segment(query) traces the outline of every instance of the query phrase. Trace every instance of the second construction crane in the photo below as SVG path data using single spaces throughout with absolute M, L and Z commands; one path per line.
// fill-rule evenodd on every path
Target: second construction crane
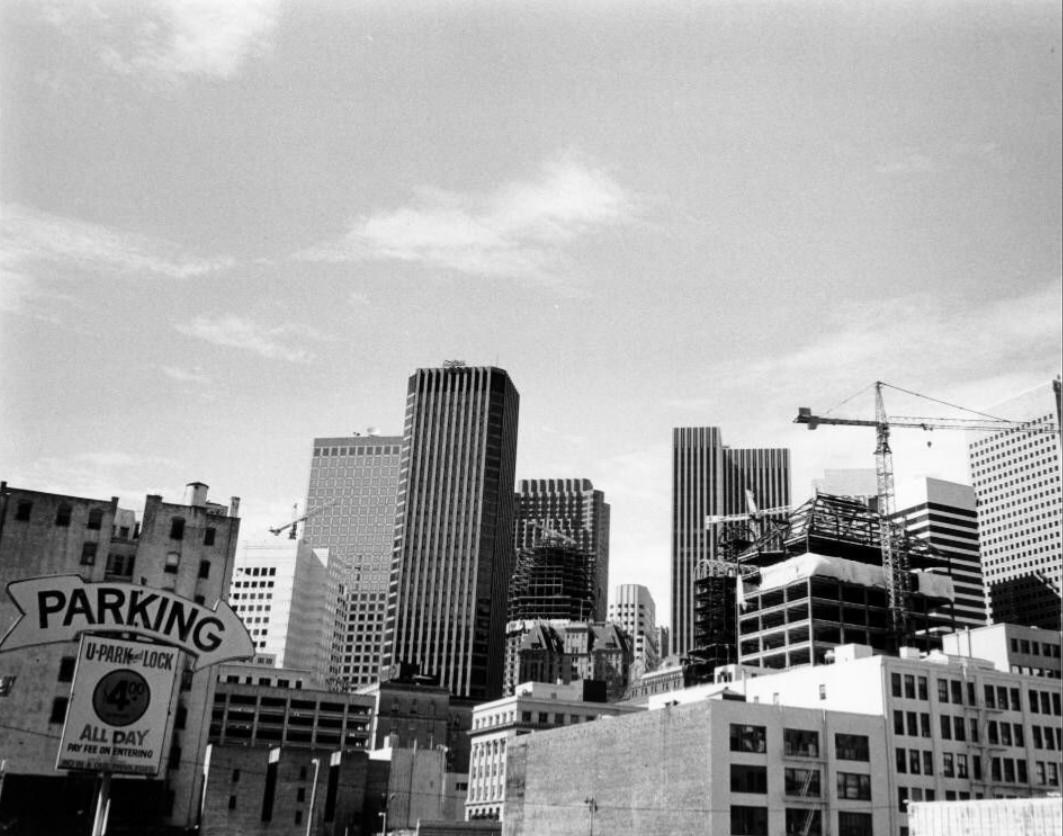
M 901 416 L 888 416 L 881 391 L 886 387 L 930 401 L 955 408 L 956 406 L 876 380 L 875 387 L 875 419 L 845 418 L 813 414 L 809 407 L 800 407 L 794 422 L 806 424 L 811 431 L 820 426 L 868 426 L 876 428 L 876 445 L 875 449 L 877 501 L 882 561 L 886 584 L 892 631 L 899 647 L 908 636 L 907 617 L 907 599 L 909 576 L 906 550 L 895 545 L 892 526 L 896 510 L 892 453 L 889 441 L 892 427 L 921 429 L 926 431 L 940 429 L 991 432 L 1015 431 L 1036 433 L 1059 432 L 1059 426 L 1025 422 L 1014 422 L 959 407 L 979 417 L 972 419 Z

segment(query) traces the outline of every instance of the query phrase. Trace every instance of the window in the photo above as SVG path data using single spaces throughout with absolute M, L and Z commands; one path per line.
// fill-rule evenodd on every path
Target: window
M 962 705 L 963 701 L 962 692 L 962 682 L 955 680 L 950 680 L 951 694 L 951 699 L 954 704 Z
M 941 703 L 949 703 L 949 689 L 947 680 L 941 679 L 937 680 L 938 692 L 938 698 Z
M 927 677 L 921 676 L 918 679 L 918 698 L 921 700 L 928 700 L 928 682 Z
M 170 539 L 177 540 L 182 540 L 184 535 L 185 520 L 180 517 L 175 517 L 171 519 Z
M 905 735 L 904 713 L 902 711 L 896 710 L 894 712 L 894 733 L 897 735 Z
M 951 778 L 955 776 L 954 756 L 950 753 L 944 753 L 942 757 L 942 775 L 946 778 Z
M 785 812 L 786 816 L 786 836 L 821 836 L 822 832 L 821 817 L 821 811 L 813 809 L 793 809 L 787 808 Z
M 811 730 L 792 729 L 788 728 L 784 730 L 784 752 L 788 756 L 818 757 L 819 752 L 818 737 L 818 732 Z
M 302 818 L 302 811 L 297 809 L 294 813 L 294 824 L 298 825 L 301 824 Z
M 768 836 L 768 812 L 766 807 L 755 807 L 731 805 L 731 833 L 737 836 Z
M 906 674 L 904 677 L 904 694 L 905 698 L 912 699 L 916 698 L 915 681 L 915 675 Z
M 30 519 L 33 505 L 32 501 L 22 500 L 16 504 L 16 511 L 14 519 L 17 521 L 29 521 Z
M 907 756 L 905 748 L 902 747 L 895 750 L 895 757 L 896 771 L 899 773 L 907 773 Z
M 982 766 L 981 757 L 978 755 L 971 755 L 972 764 L 973 778 L 977 781 L 982 781 Z
M 989 721 L 987 725 L 987 738 L 989 743 L 996 746 L 999 742 L 998 731 L 998 726 L 996 721 Z
M 94 542 L 87 542 L 83 544 L 81 559 L 81 565 L 94 565 L 98 548 L 98 544 Z
M 930 715 L 926 713 L 920 713 L 920 726 L 921 736 L 925 738 L 931 737 L 931 732 Z
M 970 739 L 972 743 L 979 743 L 979 731 L 978 720 L 975 718 L 971 718 L 969 723 Z
M 839 797 L 844 798 L 862 800 L 871 800 L 871 793 L 870 776 L 866 774 L 839 772 L 837 774 L 837 788 Z
M 299 802 L 305 802 L 305 788 L 300 786 L 297 790 L 296 800 Z
M 762 753 L 766 752 L 766 727 L 749 725 L 730 724 L 730 747 L 731 751 Z
M 906 712 L 908 735 L 913 737 L 918 735 L 918 717 L 916 712 Z
M 790 796 L 807 797 L 819 797 L 821 793 L 820 770 L 816 769 L 786 768 L 784 772 L 785 786 L 785 794 Z
M 968 778 L 968 762 L 966 754 L 957 754 L 955 757 L 956 773 L 956 777 L 965 779 Z
M 234 783 L 239 782 L 240 778 L 240 769 L 235 769 L 232 771 L 231 782 Z
M 909 751 L 909 770 L 911 774 L 921 774 L 920 763 L 920 754 L 919 750 L 913 750 L 915 749 Z
M 1021 711 L 1021 696 L 1019 688 L 1010 688 L 1009 692 L 1010 696 L 1010 706 L 1013 711 Z
M 230 795 L 228 802 L 228 810 L 235 810 L 237 806 L 237 795 Z
M 891 696 L 900 698 L 902 695 L 902 679 L 901 674 L 895 672 L 891 674 Z
M 177 574 L 180 557 L 179 553 L 175 552 L 169 552 L 165 557 L 164 573 Z
M 869 744 L 868 737 L 863 735 L 851 735 L 839 733 L 835 735 L 836 741 L 836 757 L 840 760 L 869 761 Z
M 73 678 L 76 661 L 76 657 L 72 656 L 64 656 L 61 660 L 58 675 L 58 682 L 71 682 Z
M 964 718 L 960 717 L 953 717 L 954 735 L 954 739 L 958 741 L 965 741 L 966 739 Z
M 63 503 L 58 506 L 55 522 L 55 526 L 68 527 L 71 521 L 72 509 L 69 504 Z
M 730 770 L 731 786 L 731 792 L 760 793 L 767 793 L 767 770 L 766 766 L 731 764 Z
M 941 715 L 939 719 L 940 725 L 941 737 L 946 740 L 951 740 L 952 725 L 950 716 L 945 715 Z
M 923 761 L 923 774 L 928 775 L 934 775 L 933 762 L 933 753 L 930 751 L 923 751 L 922 755 Z
M 994 687 L 990 685 L 985 685 L 984 688 L 985 703 L 987 707 L 994 708 L 995 706 Z
M 63 723 L 65 720 L 68 702 L 68 697 L 57 697 L 53 699 L 51 713 L 49 723 Z
M 1009 723 L 1003 722 L 1000 725 L 1000 740 L 1002 745 L 1007 746 L 1011 746 L 1012 744 L 1011 727 Z
M 91 530 L 100 530 L 102 526 L 103 510 L 96 508 L 90 510 L 86 527 Z
M 909 796 L 908 788 L 904 787 L 898 787 L 898 810 L 901 812 L 907 812 L 907 804 Z
M 199 568 L 198 577 L 201 579 L 209 578 L 210 572 L 210 562 L 206 560 L 201 560 L 199 564 Z
M 867 813 L 839 811 L 838 816 L 838 836 L 873 836 L 872 823 L 872 815 Z
M 203 545 L 207 546 L 211 546 L 215 544 L 216 529 L 212 527 L 208 527 L 205 529 Z

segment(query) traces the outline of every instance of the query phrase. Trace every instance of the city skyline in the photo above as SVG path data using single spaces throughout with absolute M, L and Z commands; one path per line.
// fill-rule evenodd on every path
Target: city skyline
M 341 7 L 261 1 L 241 4 L 4 4 L 0 11 L 6 49 L 0 66 L 2 241 L 0 268 L 0 460 L 9 484 L 87 497 L 119 495 L 123 506 L 139 510 L 147 493 L 179 498 L 192 479 L 243 499 L 241 539 L 262 539 L 306 497 L 311 439 L 379 427 L 384 435 L 402 431 L 404 382 L 412 371 L 451 359 L 505 368 L 523 396 L 516 478 L 588 478 L 612 506 L 609 584 L 646 584 L 662 613 L 669 611 L 670 437 L 674 426 L 717 426 L 734 447 L 790 448 L 793 501 L 801 502 L 824 469 L 873 467 L 871 431 L 822 428 L 813 434 L 790 423 L 800 405 L 824 412 L 877 379 L 981 409 L 1044 383 L 1060 371 L 1061 10 L 1049 3 L 873 7 L 709 6 L 487 8 L 473 4 Z M 969 482 L 963 434 L 899 432 L 893 437 L 897 475 Z M 874 409 L 868 396 L 838 409 L 867 417 Z M 890 392 L 897 414 L 926 414 Z

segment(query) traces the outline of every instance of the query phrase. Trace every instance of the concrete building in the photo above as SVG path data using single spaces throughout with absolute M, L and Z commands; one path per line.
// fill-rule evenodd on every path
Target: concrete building
M 438 675 L 440 683 L 457 696 L 480 700 L 497 698 L 502 692 L 507 590 L 514 563 L 513 533 L 514 487 L 519 396 L 505 371 L 490 367 L 473 368 L 454 362 L 443 368 L 417 370 L 409 379 L 400 475 L 395 554 L 389 589 L 387 640 L 384 655 L 388 664 L 414 663 L 425 673 Z
M 634 584 L 625 584 L 616 586 L 609 607 L 609 620 L 620 625 L 631 641 L 633 648 L 633 665 L 638 675 L 656 669 L 661 659 L 656 622 L 656 614 L 655 603 L 649 590 L 645 586 Z
M 751 489 L 759 508 L 781 507 L 790 505 L 789 449 L 732 449 L 723 445 L 719 428 L 713 427 L 673 428 L 672 506 L 673 512 L 671 562 L 672 653 L 687 655 L 695 646 L 695 582 L 700 561 L 721 559 L 722 555 L 719 526 L 706 527 L 706 516 L 747 512 L 746 491 Z
M 943 637 L 943 652 L 950 655 L 974 657 L 989 660 L 998 669 L 1028 676 L 1063 679 L 1063 661 L 1061 657 L 1061 636 L 1059 632 L 1011 624 L 998 624 L 977 629 L 967 630 Z
M 986 410 L 991 414 L 1009 420 L 1027 422 L 1031 429 L 972 434 L 968 448 L 971 478 L 978 503 L 978 517 L 983 569 L 989 592 L 992 620 L 1060 630 L 1063 601 L 1063 458 L 1059 428 L 1061 385 L 1059 379 Z M 1054 425 L 1055 431 L 1043 431 Z
M 951 836 L 956 833 L 965 836 L 998 836 L 1015 833 L 1024 836 L 1057 836 L 1063 832 L 1063 805 L 1058 798 L 1024 798 L 969 801 L 933 802 L 918 802 L 910 805 L 910 836 Z
M 630 639 L 619 625 L 612 623 L 596 623 L 558 620 L 531 620 L 511 622 L 507 625 L 504 687 L 508 695 L 513 693 L 520 682 L 558 682 L 566 684 L 584 680 L 600 682 L 606 699 L 613 701 L 623 698 L 630 680 L 633 657 Z
M 612 834 L 629 833 L 644 836 L 677 836 L 701 834 L 791 834 L 855 836 L 892 833 L 886 785 L 888 763 L 881 718 L 862 713 L 749 704 L 722 693 L 710 699 L 527 735 L 510 741 L 505 765 L 506 789 L 502 818 L 504 836 Z
M 242 746 L 363 750 L 370 749 L 372 724 L 376 700 L 364 695 L 330 692 L 313 687 L 305 672 L 248 665 L 223 665 L 219 671 L 210 716 L 209 738 L 211 743 L 221 746 L 232 745 Z
M 933 478 L 923 478 L 914 483 L 900 483 L 896 491 L 897 521 L 904 525 L 910 535 L 922 539 L 933 547 L 943 559 L 943 566 L 931 568 L 927 571 L 951 577 L 956 597 L 947 606 L 956 628 L 984 626 L 987 622 L 987 609 L 979 543 L 977 506 L 974 491 L 970 486 Z
M 522 683 L 514 695 L 479 705 L 473 710 L 468 795 L 465 807 L 466 820 L 501 819 L 506 797 L 507 777 L 507 748 L 516 738 L 531 732 L 564 726 L 584 724 L 604 717 L 639 711 L 637 707 L 612 705 L 586 699 L 587 691 L 583 683 L 564 684 Z
M 603 492 L 594 488 L 590 479 L 521 479 L 516 497 L 515 545 L 518 552 L 538 545 L 544 532 L 554 532 L 568 539 L 570 545 L 583 555 L 593 607 L 585 619 L 604 622 L 606 615 L 606 598 L 608 589 L 610 506 L 605 502 Z M 511 613 L 507 620 L 540 616 Z
M 346 836 L 351 833 L 366 833 L 375 820 L 369 821 L 365 810 L 370 758 L 366 752 L 308 748 L 271 748 L 213 744 L 204 768 L 207 774 L 202 821 L 197 831 L 208 836 L 278 836 L 304 836 L 308 832 L 320 836 Z
M 272 657 L 277 667 L 288 668 L 300 667 L 313 673 L 316 687 L 324 687 L 328 680 L 336 619 L 337 587 L 328 570 L 328 549 L 313 549 L 303 540 L 282 539 L 259 543 L 244 543 L 237 552 L 229 601 L 234 611 L 240 616 L 251 635 L 258 653 Z
M 305 521 L 303 539 L 314 548 L 328 548 L 330 578 L 338 596 L 330 673 L 332 687 L 349 690 L 377 680 L 384 644 L 388 587 L 393 556 L 402 437 L 368 434 L 314 439 L 306 506 L 310 517 Z
M 228 507 L 207 501 L 207 485 L 190 483 L 187 504 L 166 503 L 159 495 L 146 496 L 142 522 L 138 528 L 134 514 L 118 509 L 117 499 L 97 500 L 12 488 L 0 482 L 0 588 L 12 581 L 46 574 L 76 574 L 86 581 L 120 580 L 166 590 L 210 607 L 227 596 L 232 574 L 239 526 L 237 498 Z M 18 720 L 0 725 L 0 750 L 6 763 L 1 817 L 12 811 L 25 822 L 37 822 L 39 832 L 67 832 L 84 824 L 85 810 L 91 810 L 92 776 L 55 774 L 56 748 L 66 714 L 78 645 L 76 641 L 6 651 L 0 657 L 0 679 L 5 683 L 0 698 L 0 715 Z M 169 743 L 160 775 L 155 780 L 116 781 L 113 820 L 117 825 L 125 819 L 179 826 L 192 826 L 198 815 L 208 716 L 213 694 L 213 674 L 207 669 L 191 672 L 191 660 L 185 656 L 174 703 Z M 19 614 L 7 595 L 0 597 L 0 631 L 6 632 Z M 52 806 L 35 803 L 44 796 L 71 799 Z
M 908 827 L 907 802 L 1038 796 L 1059 792 L 1063 743 L 1060 681 L 1013 674 L 1007 659 L 1002 669 L 987 660 L 905 649 L 900 657 L 876 656 L 864 645 L 836 649 L 835 663 L 746 679 L 734 685 L 751 702 L 868 713 L 885 720 L 885 742 L 890 766 L 883 787 L 892 802 L 891 834 Z

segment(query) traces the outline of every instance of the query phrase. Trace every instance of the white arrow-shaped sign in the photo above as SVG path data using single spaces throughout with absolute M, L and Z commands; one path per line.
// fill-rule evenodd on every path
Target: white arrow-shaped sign
M 86 583 L 78 575 L 52 575 L 11 582 L 7 587 L 9 595 L 22 614 L 0 642 L 1 650 L 72 640 L 85 632 L 99 633 L 130 632 L 179 647 L 196 657 L 195 669 L 234 659 L 246 659 L 254 656 L 254 645 L 243 623 L 227 604 L 219 601 L 214 610 L 171 592 L 123 582 Z

